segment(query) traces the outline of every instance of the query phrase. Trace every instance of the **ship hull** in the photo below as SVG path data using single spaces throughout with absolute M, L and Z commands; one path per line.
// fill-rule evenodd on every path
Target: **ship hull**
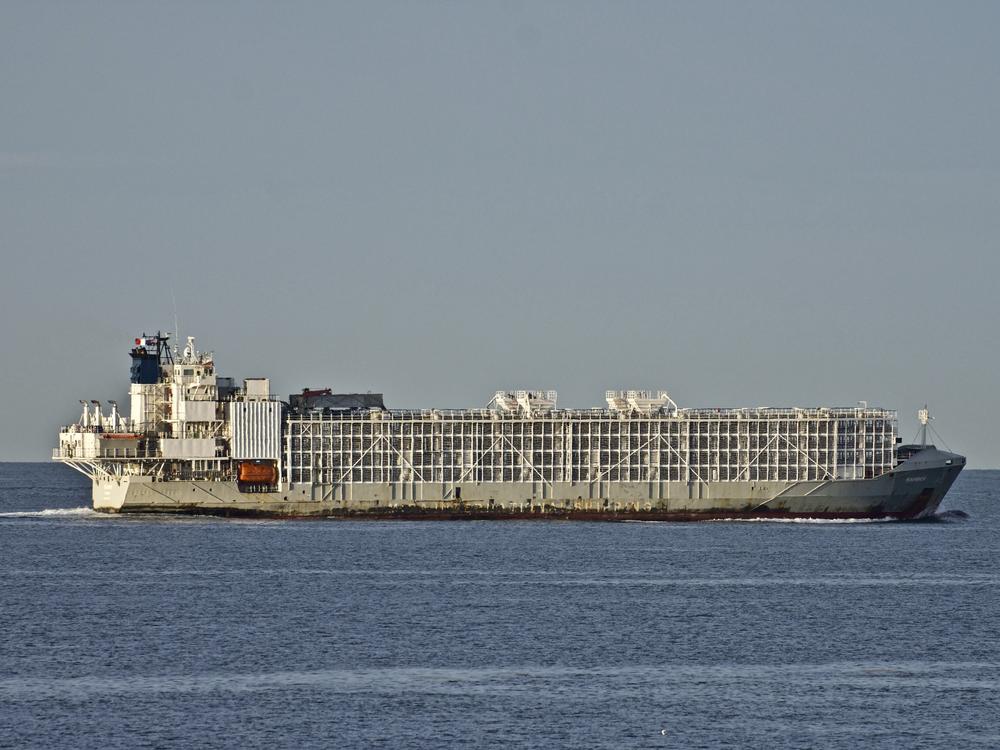
M 695 483 L 663 482 L 536 485 L 532 483 L 507 483 L 464 485 L 457 499 L 453 487 L 370 484 L 336 486 L 308 484 L 287 486 L 276 491 L 247 493 L 235 481 L 158 481 L 146 475 L 94 480 L 93 497 L 95 510 L 112 513 L 170 513 L 265 517 L 324 517 L 349 519 L 454 520 L 558 519 L 588 521 L 692 521 L 730 519 L 868 519 L 911 520 L 932 515 L 963 468 L 964 458 L 929 447 L 880 477 L 871 479 L 800 482 L 715 482 Z

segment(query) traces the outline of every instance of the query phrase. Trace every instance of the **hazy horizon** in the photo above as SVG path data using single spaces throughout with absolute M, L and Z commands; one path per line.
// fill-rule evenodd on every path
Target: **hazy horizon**
M 992 3 L 509 3 L 209 4 L 6 4 L 1 9 L 0 229 L 3 362 L 0 460 L 44 460 L 57 442 L 58 426 L 77 420 L 80 398 L 127 401 L 129 344 L 137 334 L 174 327 L 175 304 L 181 332 L 216 353 L 220 375 L 269 377 L 282 395 L 308 387 L 383 392 L 389 407 L 477 407 L 500 388 L 557 389 L 561 406 L 598 406 L 609 388 L 665 388 L 680 406 L 836 406 L 866 402 L 898 410 L 903 441 L 914 438 L 917 408 L 929 403 L 939 435 L 974 468 L 1000 467 L 996 385 L 1000 214 L 1000 54 L 995 41 L 1000 5 Z

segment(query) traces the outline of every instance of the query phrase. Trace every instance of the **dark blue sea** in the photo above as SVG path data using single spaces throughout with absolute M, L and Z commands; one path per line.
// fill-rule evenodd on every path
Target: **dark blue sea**
M 915 523 L 747 522 L 671 523 L 263 521 L 99 515 L 88 510 L 89 484 L 65 466 L 0 463 L 0 746 L 51 748 L 451 748 L 998 748 L 1000 738 L 1000 472 L 966 471 L 954 486 L 938 519 Z

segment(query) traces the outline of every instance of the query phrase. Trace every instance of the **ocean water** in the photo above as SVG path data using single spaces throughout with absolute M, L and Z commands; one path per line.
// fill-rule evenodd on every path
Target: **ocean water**
M 88 511 L 88 483 L 64 466 L 0 463 L 0 747 L 135 748 L 446 748 L 1000 748 L 1000 472 L 965 472 L 954 486 L 938 519 L 914 523 L 671 523 L 255 521 L 150 516 L 108 517 Z

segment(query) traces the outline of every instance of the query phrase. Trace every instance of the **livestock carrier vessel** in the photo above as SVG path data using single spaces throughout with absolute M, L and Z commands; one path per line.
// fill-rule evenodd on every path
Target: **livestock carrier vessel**
M 99 401 L 84 401 L 79 422 L 62 428 L 53 457 L 90 477 L 96 511 L 370 518 L 562 518 L 586 520 L 695 520 L 729 518 L 866 518 L 911 519 L 933 514 L 966 462 L 963 457 L 926 443 L 927 411 L 920 411 L 924 439 L 918 444 L 900 445 L 895 411 L 861 405 L 845 408 L 680 408 L 665 391 L 607 391 L 605 408 L 560 409 L 555 391 L 498 391 L 485 408 L 404 410 L 385 408 L 381 394 L 304 390 L 284 400 L 272 393 L 268 378 L 231 379 L 217 375 L 213 354 L 196 350 L 192 336 L 183 348 L 171 347 L 168 334 L 137 337 L 131 350 L 130 412 L 125 417 L 113 401 L 107 414 Z

